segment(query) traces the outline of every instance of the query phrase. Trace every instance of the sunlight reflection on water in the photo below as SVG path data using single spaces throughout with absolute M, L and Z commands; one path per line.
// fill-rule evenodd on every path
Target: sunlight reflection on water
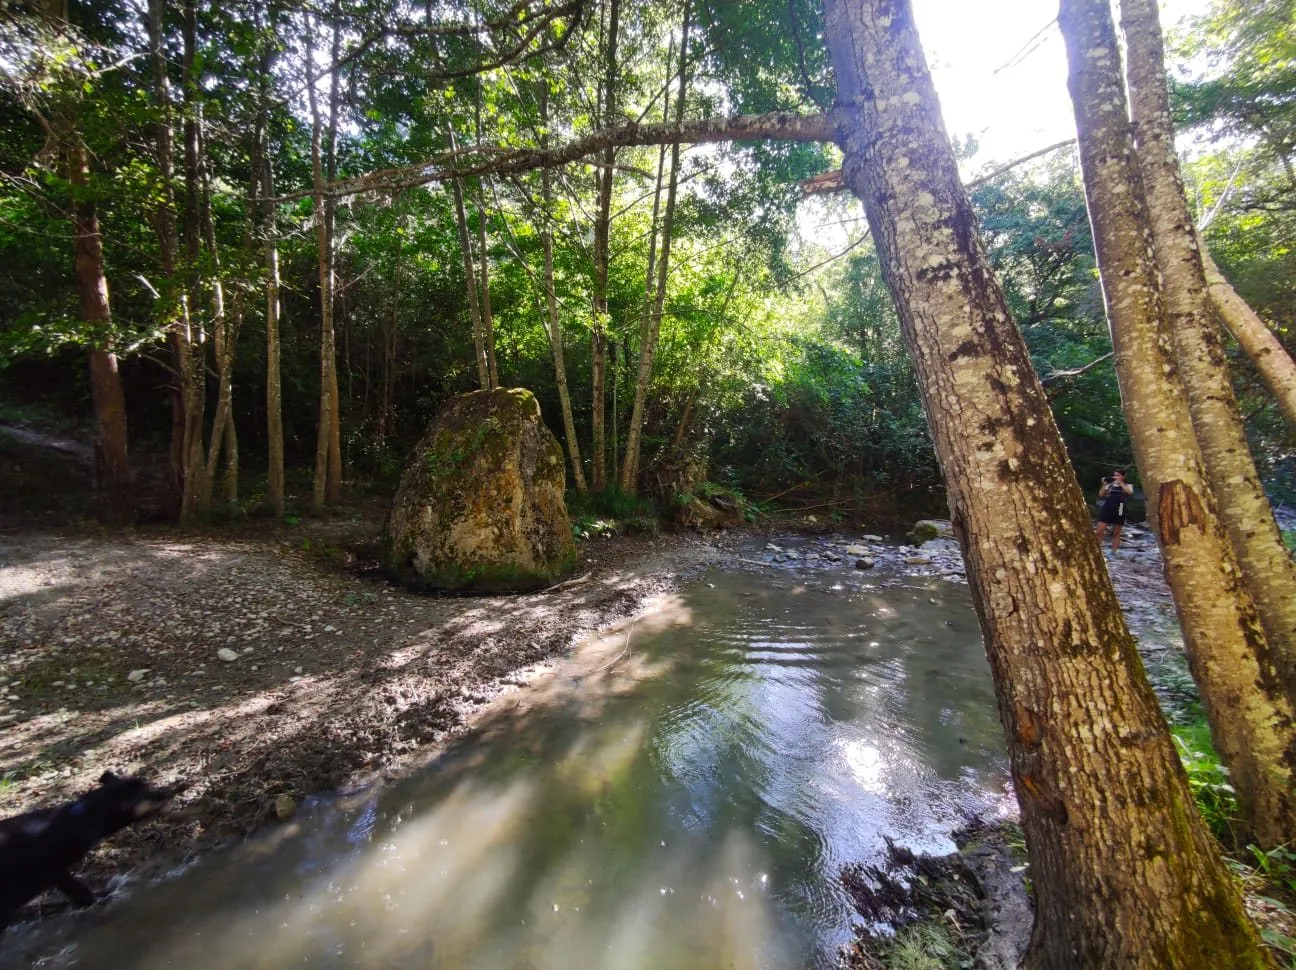
M 489 711 L 481 730 L 457 744 L 427 771 L 379 793 L 315 801 L 293 822 L 233 852 L 218 854 L 92 918 L 48 922 L 31 932 L 82 929 L 80 942 L 54 963 L 93 967 L 278 970 L 303 965 L 355 968 L 609 968 L 613 970 L 830 966 L 850 924 L 850 911 L 836 876 L 845 862 L 877 859 L 885 835 L 922 850 L 948 849 L 948 833 L 973 813 L 997 814 L 1010 802 L 991 685 L 966 588 L 871 590 L 852 599 L 820 581 L 791 594 L 762 577 L 718 572 L 657 612 L 584 648 L 551 675 Z M 857 580 L 845 570 L 828 580 L 851 590 Z

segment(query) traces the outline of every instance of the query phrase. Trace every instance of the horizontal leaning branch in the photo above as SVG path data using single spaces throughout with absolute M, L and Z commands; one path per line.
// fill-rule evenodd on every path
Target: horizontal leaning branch
M 708 143 L 751 140 L 777 140 L 811 142 L 835 142 L 837 122 L 834 114 L 799 114 L 791 112 L 775 112 L 763 114 L 726 116 L 657 124 L 629 124 L 599 132 L 552 149 L 483 147 L 477 149 L 443 153 L 421 162 L 334 181 L 325 188 L 324 194 L 333 198 L 368 192 L 391 192 L 435 182 L 486 175 L 506 175 L 571 163 L 610 147 L 646 146 L 679 143 Z M 287 201 L 312 195 L 309 189 L 268 200 Z M 465 164 L 463 160 L 477 154 L 490 154 L 488 158 Z

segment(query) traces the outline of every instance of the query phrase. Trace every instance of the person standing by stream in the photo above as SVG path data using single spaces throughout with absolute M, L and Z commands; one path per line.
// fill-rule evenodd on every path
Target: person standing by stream
M 1133 494 L 1134 488 L 1126 482 L 1124 469 L 1115 469 L 1110 478 L 1106 477 L 1102 478 L 1098 496 L 1100 501 L 1099 520 L 1096 533 L 1100 546 L 1109 525 L 1112 529 L 1112 541 L 1111 550 L 1114 555 L 1119 550 L 1121 534 L 1125 519 L 1126 504 L 1128 497 Z

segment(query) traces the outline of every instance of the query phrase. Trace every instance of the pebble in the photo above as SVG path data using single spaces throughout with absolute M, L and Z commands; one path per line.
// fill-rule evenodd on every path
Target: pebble
M 129 672 L 127 676 L 127 680 L 134 683 L 137 683 L 145 679 L 149 669 L 134 669 Z
M 239 659 L 239 654 L 230 648 L 222 647 L 217 652 L 217 656 L 220 660 L 228 662 L 233 662 Z
M 855 568 L 863 570 L 874 568 L 875 564 L 874 560 L 870 558 L 860 558 L 855 563 Z

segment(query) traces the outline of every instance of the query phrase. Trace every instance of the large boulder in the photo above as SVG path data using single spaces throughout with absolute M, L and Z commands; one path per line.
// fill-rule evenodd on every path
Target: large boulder
M 536 588 L 568 571 L 575 562 L 575 549 L 564 501 L 565 469 L 562 446 L 542 422 L 538 402 L 531 392 L 516 387 L 461 394 L 448 402 L 411 454 L 401 479 L 384 536 L 384 564 L 390 576 L 407 585 L 426 588 L 499 590 Z

